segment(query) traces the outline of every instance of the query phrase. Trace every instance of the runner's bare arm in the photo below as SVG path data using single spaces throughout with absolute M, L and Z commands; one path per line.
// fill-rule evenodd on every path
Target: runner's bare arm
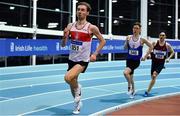
M 66 44 L 67 40 L 69 36 L 69 32 L 72 25 L 72 23 L 69 23 L 71 24 L 67 24 L 69 25 L 64 29 L 63 36 L 62 40 L 61 45 L 63 48 Z
M 166 60 L 166 62 L 169 62 L 170 60 L 174 55 L 174 51 L 172 47 L 168 42 L 166 45 L 166 46 L 170 53 L 170 55 Z
M 90 56 L 90 61 L 96 61 L 96 57 L 99 53 L 100 51 L 104 46 L 106 42 L 106 41 L 102 36 L 99 30 L 95 25 L 91 25 L 90 29 L 90 33 L 91 31 L 93 35 L 95 35 L 100 42 L 99 41 L 99 46 L 97 47 L 95 52 Z
M 151 49 L 153 49 L 156 44 L 156 42 L 152 42 L 152 44 L 153 48 Z M 149 54 L 149 58 L 151 58 L 151 53 Z M 150 51 L 152 52 L 154 50 Z
M 143 61 L 147 59 L 148 55 L 150 54 L 153 49 L 153 45 L 147 40 L 143 38 L 142 41 L 144 43 L 149 47 L 148 50 L 144 56 L 141 60 Z
M 128 47 L 128 41 L 130 40 L 130 36 L 127 36 L 124 44 L 124 49 L 127 49 Z
M 91 25 L 91 30 L 93 34 L 94 35 L 95 35 L 100 42 L 99 41 L 99 45 L 96 49 L 95 53 L 93 54 L 97 55 L 104 46 L 106 42 L 106 41 L 102 36 L 102 35 L 99 30 L 95 25 Z
M 152 43 L 153 49 L 156 44 L 156 42 L 152 42 Z

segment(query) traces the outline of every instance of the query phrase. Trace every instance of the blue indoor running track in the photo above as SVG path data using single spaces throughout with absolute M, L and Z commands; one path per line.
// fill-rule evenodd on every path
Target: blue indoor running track
M 1 68 L 0 71 L 0 115 L 65 115 L 72 115 L 73 105 L 73 99 L 70 92 L 69 87 L 64 80 L 64 75 L 66 72 L 67 64 L 55 64 L 53 65 L 24 66 L 17 67 L 13 67 Z M 127 83 L 123 75 L 123 71 L 125 67 L 125 61 L 121 61 L 101 62 L 90 63 L 86 73 L 81 74 L 79 78 L 79 83 L 83 86 L 82 92 L 82 96 L 83 106 L 80 115 L 94 115 L 100 112 L 102 113 L 107 111 L 107 109 L 111 109 L 115 106 L 122 106 L 125 104 L 132 104 L 137 101 L 141 101 L 159 96 L 172 94 L 176 94 L 180 95 L 180 60 L 172 60 L 164 66 L 165 68 L 158 77 L 157 81 L 154 87 L 151 92 L 150 97 L 143 97 L 144 92 L 147 88 L 151 79 L 150 74 L 150 67 L 151 63 L 148 59 L 148 61 L 142 62 L 139 68 L 135 72 L 134 80 L 137 93 L 134 99 L 130 99 L 126 93 L 127 91 Z

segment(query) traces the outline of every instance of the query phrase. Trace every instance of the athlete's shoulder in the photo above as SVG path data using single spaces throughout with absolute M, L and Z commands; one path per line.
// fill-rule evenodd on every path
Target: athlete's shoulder
M 133 35 L 127 35 L 127 37 L 131 38 Z
M 140 39 L 142 43 L 146 43 L 150 41 L 149 40 L 141 36 L 140 35 Z
M 69 23 L 67 26 L 67 28 L 71 28 L 75 23 L 76 22 L 72 23 Z
M 70 31 L 71 27 L 72 29 L 73 23 L 69 23 L 67 26 L 67 28 L 66 26 L 64 30 L 69 31 Z
M 170 46 L 170 43 L 169 43 L 166 41 L 165 40 L 165 44 Z
M 132 35 L 127 35 L 126 40 L 128 40 L 129 41 L 132 37 Z
M 99 28 L 97 26 L 90 23 L 89 26 L 90 29 L 93 30 L 97 30 Z
M 89 29 L 91 34 L 92 33 L 100 33 L 99 30 L 99 29 L 96 25 L 90 24 Z
M 170 48 L 172 46 L 167 42 L 165 42 L 167 48 Z

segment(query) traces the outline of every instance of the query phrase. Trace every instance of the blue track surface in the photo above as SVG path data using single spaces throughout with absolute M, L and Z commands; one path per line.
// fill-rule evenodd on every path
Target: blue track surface
M 70 92 L 68 85 L 64 81 L 64 74 L 66 74 L 67 64 L 57 64 L 53 65 L 29 66 L 18 67 L 0 68 L 0 115 L 72 115 L 73 105 L 73 99 Z M 137 100 L 146 99 L 143 95 L 144 92 L 147 88 L 150 81 L 150 61 L 141 62 L 140 66 L 135 72 L 135 77 L 134 77 L 137 94 L 134 99 L 130 99 L 126 94 L 127 90 L 127 83 L 123 75 L 123 71 L 125 67 L 125 61 L 114 61 L 110 62 L 102 62 L 90 63 L 86 73 L 80 74 L 79 81 L 83 87 L 82 92 L 83 107 L 82 107 L 80 115 L 88 115 L 119 105 L 132 102 Z M 158 96 L 171 93 L 180 93 L 180 60 L 171 60 L 171 62 L 165 65 L 165 68 L 158 77 L 158 79 L 151 93 L 151 97 Z

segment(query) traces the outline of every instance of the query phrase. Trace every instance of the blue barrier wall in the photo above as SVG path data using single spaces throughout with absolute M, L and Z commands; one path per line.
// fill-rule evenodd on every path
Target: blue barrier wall
M 0 52 L 0 56 L 21 56 L 40 55 L 47 55 L 64 54 L 68 54 L 69 52 L 70 47 L 69 46 L 69 42 L 67 42 L 67 46 L 63 47 L 60 46 L 61 42 L 60 40 L 55 40 L 39 39 L 35 40 L 31 39 L 0 39 L 0 47 L 1 45 Z M 102 50 L 101 53 L 125 53 L 128 51 L 124 50 L 124 40 L 107 40 L 106 44 Z M 168 41 L 172 46 L 176 52 L 180 52 L 180 41 Z M 94 52 L 99 43 L 98 40 L 93 40 L 92 45 L 92 52 Z

